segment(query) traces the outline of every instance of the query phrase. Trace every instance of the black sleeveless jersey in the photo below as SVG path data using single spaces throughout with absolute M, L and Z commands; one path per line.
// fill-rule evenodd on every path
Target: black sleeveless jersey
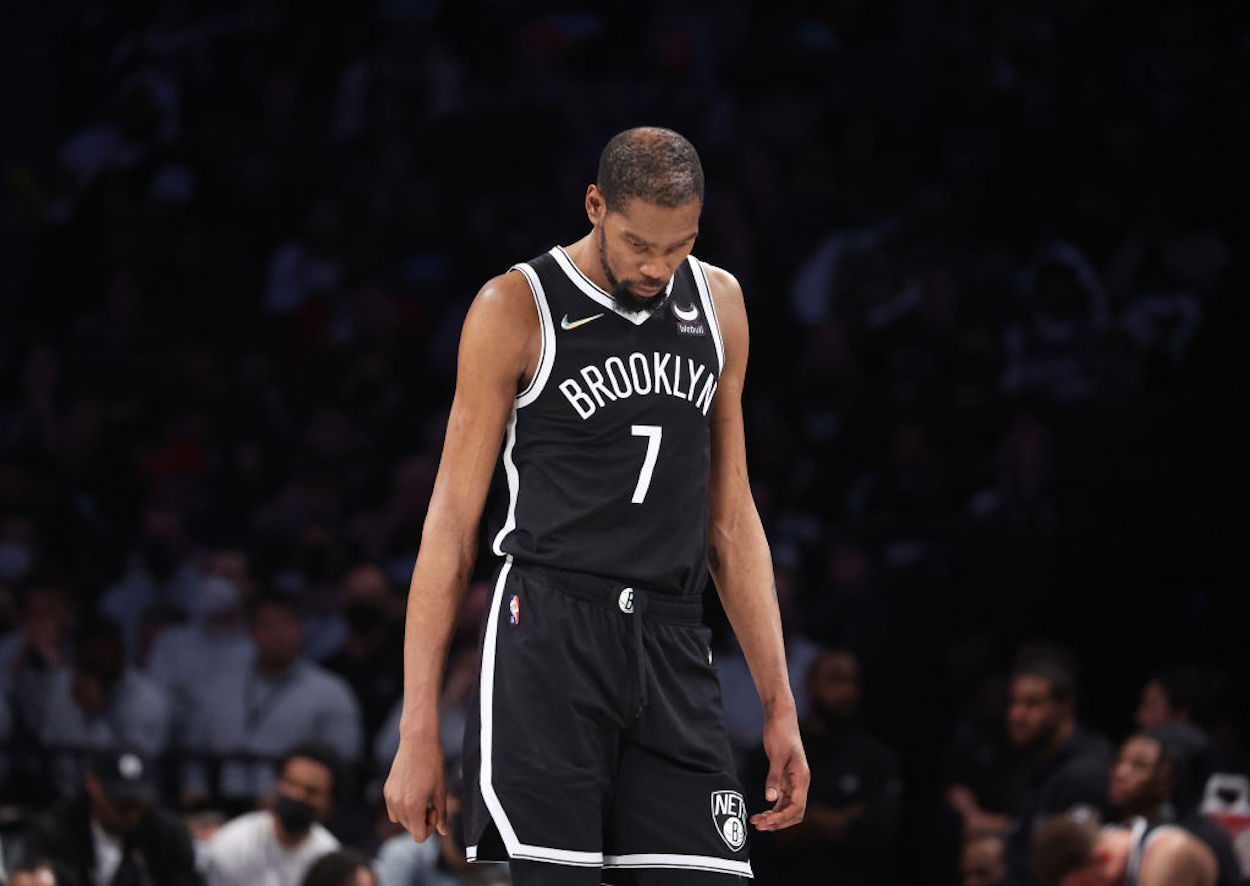
M 661 306 L 641 312 L 628 312 L 580 271 L 562 248 L 558 247 L 512 269 L 528 279 L 538 310 L 542 335 L 541 359 L 530 385 L 516 397 L 501 456 L 508 494 L 489 524 L 494 553 L 517 561 L 606 576 L 663 593 L 699 593 L 705 578 L 710 450 L 709 414 L 724 361 L 724 348 L 708 284 L 700 263 L 692 256 L 675 272 Z

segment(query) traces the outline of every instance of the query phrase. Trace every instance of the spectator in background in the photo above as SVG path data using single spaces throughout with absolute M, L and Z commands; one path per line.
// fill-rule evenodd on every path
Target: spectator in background
M 302 744 L 288 751 L 279 765 L 272 808 L 247 813 L 228 822 L 212 837 L 207 850 L 206 877 L 208 886 L 300 886 L 307 872 L 317 860 L 339 848 L 339 841 L 321 824 L 329 819 L 340 787 L 340 760 L 332 748 L 326 745 Z
M 130 660 L 142 662 L 147 652 L 143 628 L 146 622 L 186 619 L 193 615 L 196 591 L 202 578 L 201 572 L 186 559 L 187 547 L 181 515 L 169 508 L 151 507 L 144 516 L 144 530 L 129 571 L 103 594 L 99 604 L 100 613 L 114 620 L 123 630 Z
M 1006 726 L 1011 743 L 1027 755 L 1012 779 L 1010 808 L 1005 815 L 984 810 L 966 786 L 956 785 L 948 793 L 949 800 L 963 818 L 965 833 L 986 830 L 1007 835 L 1008 883 L 1031 884 L 1029 868 L 1029 840 L 1044 816 L 1079 809 L 1100 810 L 1104 802 L 1112 750 L 1107 740 L 1077 723 L 1077 664 L 1069 651 L 1049 644 L 1028 644 L 1019 651 L 1011 675 Z
M 350 849 L 340 849 L 323 856 L 314 863 L 302 881 L 302 886 L 379 886 L 379 882 L 367 858 Z
M 254 600 L 250 619 L 254 656 L 248 666 L 206 677 L 210 681 L 198 696 L 190 746 L 197 752 L 222 757 L 218 791 L 223 797 L 251 805 L 272 787 L 273 768 L 266 762 L 230 762 L 231 755 L 274 759 L 299 741 L 319 741 L 330 745 L 347 763 L 356 764 L 362 748 L 360 710 L 348 686 L 341 678 L 301 658 L 301 616 L 296 600 L 286 595 L 267 593 Z M 193 795 L 208 789 L 202 770 L 192 771 L 188 788 Z
M 87 886 L 197 886 L 203 882 L 196 870 L 189 831 L 179 817 L 159 808 L 157 788 L 151 763 L 137 747 L 94 754 L 82 791 L 61 802 L 35 820 L 23 841 L 23 857 L 35 865 L 48 858 L 72 870 L 77 881 Z
M 235 671 L 246 667 L 252 657 L 253 646 L 247 632 L 240 591 L 233 582 L 221 577 L 208 576 L 201 581 L 195 600 L 195 618 L 188 624 L 171 627 L 161 632 L 154 641 L 147 659 L 146 672 L 149 678 L 164 688 L 170 697 L 173 713 L 173 747 L 185 747 L 195 707 L 195 696 L 204 687 L 206 676 Z
M 1046 819 L 1031 839 L 1032 871 L 1042 886 L 1138 886 L 1215 886 L 1217 874 L 1216 860 L 1204 844 L 1180 828 L 1168 827 L 1148 832 L 1145 821 L 1139 818 L 1130 829 L 1113 826 L 1100 827 L 1094 820 L 1058 815 Z
M 1006 871 L 1005 858 L 1005 842 L 1001 834 L 990 832 L 972 833 L 964 839 L 960 855 L 961 886 L 1002 886 L 1005 882 Z
M 1188 831 L 1208 846 L 1218 863 L 1220 886 L 1234 886 L 1241 880 L 1238 863 L 1228 836 L 1218 825 L 1195 811 L 1195 800 L 1176 801 L 1177 787 L 1186 782 L 1186 771 L 1198 764 L 1193 759 L 1193 749 L 1186 744 L 1187 732 L 1177 732 L 1177 724 L 1169 724 L 1130 736 L 1121 746 L 1110 776 L 1106 801 L 1118 821 L 1129 821 L 1140 819 L 1146 821 L 1148 831 L 1171 824 L 1176 824 Z
M 1161 669 L 1149 678 L 1142 688 L 1138 706 L 1135 713 L 1135 721 L 1138 727 L 1144 730 L 1171 723 L 1182 723 L 1197 724 L 1201 714 L 1205 695 L 1201 670 L 1194 666 L 1179 666 Z
M 847 650 L 827 650 L 820 653 L 805 675 L 810 714 L 802 722 L 803 740 L 813 774 L 804 821 L 776 834 L 759 833 L 754 837 L 753 864 L 762 882 L 795 883 L 818 882 L 850 886 L 879 883 L 901 822 L 902 784 L 895 755 L 865 732 L 857 718 L 860 695 L 860 672 L 857 658 Z M 767 772 L 767 760 L 757 753 L 752 759 L 757 782 Z
M 74 611 L 62 580 L 50 574 L 31 577 L 22 596 L 21 614 L 18 628 L 0 641 L 0 693 L 8 696 L 13 705 L 13 718 L 26 729 L 37 729 L 43 718 L 43 714 L 55 677 L 73 658 L 73 637 Z
M 374 737 L 402 690 L 402 639 L 399 627 L 403 623 L 404 601 L 392 591 L 385 573 L 374 565 L 360 565 L 348 572 L 344 580 L 344 616 L 347 626 L 346 637 L 340 650 L 323 663 L 326 669 L 342 677 L 351 688 L 361 707 L 364 735 Z
M 44 747 L 52 750 L 57 780 L 68 787 L 80 781 L 73 761 L 83 750 L 112 748 L 127 745 L 136 747 L 149 756 L 158 756 L 166 749 L 170 724 L 170 704 L 164 692 L 144 675 L 127 665 L 123 636 L 118 626 L 107 619 L 95 618 L 81 626 L 76 642 L 72 668 L 61 669 L 52 683 L 37 733 Z

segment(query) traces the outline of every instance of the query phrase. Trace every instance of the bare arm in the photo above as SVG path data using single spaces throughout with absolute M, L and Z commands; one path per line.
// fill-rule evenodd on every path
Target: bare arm
M 472 304 L 462 330 L 456 387 L 440 464 L 423 529 L 422 539 L 411 582 L 405 632 L 403 711 L 400 726 L 400 746 L 383 792 L 391 820 L 403 825 L 420 842 L 435 828 L 446 833 L 446 803 L 437 704 L 454 619 L 475 562 L 478 525 L 505 429 L 520 382 L 531 376 L 538 359 L 539 335 L 537 314 L 528 284 L 521 274 L 507 274 L 487 282 Z
M 741 399 L 749 344 L 749 333 L 741 289 L 735 277 L 719 269 L 705 265 L 725 345 L 725 365 L 720 378 L 711 417 L 711 473 L 709 487 L 709 567 L 726 612 L 741 645 L 765 712 L 764 744 L 770 765 L 764 797 L 775 806 L 751 820 L 760 830 L 776 830 L 802 821 L 810 775 L 799 735 L 794 698 L 788 680 L 784 645 L 768 544 L 752 495 L 747 472 Z
M 1218 864 L 1212 851 L 1194 836 L 1177 828 L 1172 828 L 1165 833 L 1161 833 L 1149 847 L 1143 861 L 1139 882 L 1144 886 L 1215 886 L 1218 878 Z

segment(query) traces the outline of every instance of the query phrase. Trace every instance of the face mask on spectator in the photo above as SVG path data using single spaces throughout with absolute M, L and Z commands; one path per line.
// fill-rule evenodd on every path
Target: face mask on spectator
M 309 804 L 295 799 L 286 795 L 279 795 L 275 804 L 274 813 L 285 832 L 294 837 L 302 836 L 310 830 L 315 818 L 315 809 Z

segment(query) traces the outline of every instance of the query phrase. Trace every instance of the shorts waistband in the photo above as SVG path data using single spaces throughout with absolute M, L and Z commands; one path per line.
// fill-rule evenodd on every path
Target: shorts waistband
M 552 589 L 612 609 L 619 609 L 622 590 L 631 589 L 634 593 L 634 600 L 638 600 L 637 609 L 646 621 L 686 625 L 702 625 L 702 597 L 687 594 L 677 595 L 648 588 L 622 580 L 577 571 L 558 569 L 537 564 L 514 561 L 512 567 L 514 571 L 539 580 Z

